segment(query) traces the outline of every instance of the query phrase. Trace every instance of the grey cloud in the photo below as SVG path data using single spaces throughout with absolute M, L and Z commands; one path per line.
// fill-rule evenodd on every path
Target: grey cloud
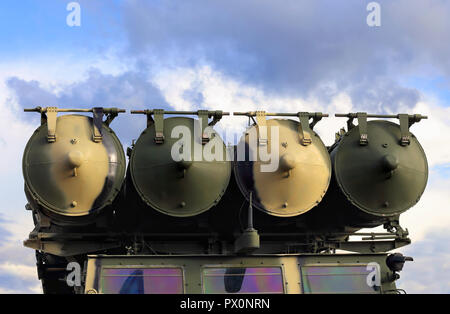
M 144 72 L 134 71 L 130 71 L 117 75 L 113 75 L 105 74 L 96 69 L 91 69 L 87 74 L 86 79 L 66 86 L 61 86 L 62 90 L 57 93 L 48 90 L 42 86 L 36 81 L 26 81 L 16 77 L 8 79 L 7 86 L 14 91 L 21 107 L 50 106 L 62 106 L 66 108 L 90 108 L 98 106 L 109 107 L 118 107 L 127 109 L 160 108 L 168 108 L 167 104 L 160 93 L 160 91 L 149 82 Z M 112 123 L 112 128 L 116 130 L 121 129 L 117 133 L 124 145 L 130 144 L 132 139 L 137 138 L 141 131 L 145 129 L 145 117 L 133 116 L 125 114 L 120 116 Z M 24 114 L 24 117 L 30 118 L 30 114 Z
M 143 73 L 137 72 L 126 72 L 117 76 L 102 73 L 96 69 L 91 69 L 88 73 L 88 77 L 83 81 L 75 83 L 66 87 L 63 92 L 59 94 L 57 98 L 60 102 L 71 106 L 78 105 L 84 105 L 90 107 L 94 105 L 99 106 L 124 106 L 128 107 L 139 106 L 147 106 L 150 104 L 159 104 L 164 103 L 159 92 L 147 79 Z
M 375 112 L 385 112 L 387 108 L 393 112 L 397 112 L 403 107 L 411 107 L 421 99 L 421 93 L 416 89 L 403 87 L 391 79 L 383 78 L 378 78 L 373 80 L 365 80 L 360 82 L 356 82 L 347 88 L 349 94 L 354 101 L 354 105 L 359 110 L 363 110 Z
M 369 106 L 395 101 L 404 102 L 411 106 L 417 101 L 417 92 L 392 83 L 403 75 L 421 75 L 427 71 L 449 78 L 450 72 L 450 43 L 445 39 L 450 30 L 450 3 L 439 0 L 425 1 L 402 0 L 398 1 L 378 1 L 382 9 L 382 26 L 378 28 L 367 27 L 367 1 L 299 1 L 289 0 L 281 2 L 269 1 L 207 1 L 195 0 L 179 2 L 154 2 L 130 1 L 124 4 L 123 19 L 129 42 L 129 54 L 142 58 L 150 54 L 161 63 L 177 60 L 181 64 L 188 66 L 204 62 L 209 63 L 224 73 L 238 78 L 245 83 L 262 86 L 268 91 L 303 96 L 320 87 L 323 83 L 334 82 L 342 89 L 352 88 L 351 95 L 355 102 L 364 102 Z
M 56 96 L 50 92 L 43 89 L 38 81 L 31 81 L 27 82 L 16 77 L 12 77 L 6 82 L 8 87 L 12 89 L 17 92 L 18 102 L 25 108 L 32 108 L 42 104 L 47 104 L 44 106 L 55 106 L 58 104 L 58 100 Z

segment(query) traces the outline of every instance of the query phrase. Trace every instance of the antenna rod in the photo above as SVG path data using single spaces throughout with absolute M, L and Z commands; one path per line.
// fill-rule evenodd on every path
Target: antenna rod
M 248 211 L 248 230 L 253 230 L 253 216 L 252 199 L 252 192 L 250 192 L 249 206 Z

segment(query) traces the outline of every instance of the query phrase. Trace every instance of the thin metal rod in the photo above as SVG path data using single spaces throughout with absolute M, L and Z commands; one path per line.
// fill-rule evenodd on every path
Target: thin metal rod
M 372 114 L 367 114 L 367 117 L 370 118 L 399 118 L 399 115 L 390 115 Z M 353 118 L 357 118 L 357 113 L 349 113 L 347 114 L 335 114 L 335 117 L 342 117 Z M 428 119 L 428 117 L 426 116 L 421 115 L 417 115 L 422 119 Z M 409 115 L 410 118 L 412 118 L 416 115 Z
M 252 199 L 252 192 L 250 192 L 249 199 L 248 217 L 248 229 L 251 230 L 253 229 L 253 216 Z
M 198 113 L 198 111 L 164 111 L 164 114 L 172 114 L 191 115 L 197 115 Z M 131 110 L 131 114 L 153 114 L 154 112 L 154 110 Z M 222 115 L 230 115 L 230 113 L 228 112 L 222 112 Z M 217 111 L 210 111 L 207 113 L 212 114 L 213 114 Z
M 93 112 L 93 109 L 69 109 L 57 108 L 56 111 L 59 112 Z M 127 111 L 125 109 L 111 108 L 103 108 L 103 112 L 106 113 L 114 112 L 115 113 L 123 113 Z M 44 108 L 40 107 L 35 107 L 37 108 L 28 109 L 24 109 L 24 112 L 33 112 L 46 113 L 47 111 L 47 107 Z
M 299 113 L 265 113 L 265 116 L 285 116 L 298 117 Z M 233 115 L 236 116 L 243 116 L 252 117 L 256 116 L 256 112 L 254 111 L 250 112 L 233 112 Z M 329 115 L 330 114 L 325 114 L 318 112 L 311 112 L 313 113 L 309 113 L 309 117 L 311 118 L 320 116 L 321 117 L 328 117 Z

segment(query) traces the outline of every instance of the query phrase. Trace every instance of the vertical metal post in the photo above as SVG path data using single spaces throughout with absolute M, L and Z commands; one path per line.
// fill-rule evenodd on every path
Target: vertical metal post
M 250 192 L 249 206 L 248 211 L 248 230 L 253 230 L 253 216 L 252 199 L 252 192 Z

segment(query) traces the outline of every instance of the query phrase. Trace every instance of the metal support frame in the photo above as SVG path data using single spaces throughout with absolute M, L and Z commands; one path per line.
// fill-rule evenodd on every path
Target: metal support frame
M 147 128 L 154 124 L 155 126 L 155 143 L 160 144 L 164 143 L 164 114 L 173 115 L 197 115 L 201 123 L 201 142 L 204 146 L 210 140 L 209 136 L 205 132 L 206 127 L 215 125 L 223 116 L 229 115 L 229 112 L 215 111 L 204 110 L 192 111 L 167 111 L 163 109 L 153 109 L 149 110 L 132 110 L 130 114 L 145 114 L 147 117 Z M 213 118 L 213 120 L 208 123 L 208 118 Z
M 324 117 L 328 117 L 328 114 L 324 114 L 320 112 L 309 112 L 287 113 L 267 113 L 264 111 L 252 111 L 250 112 L 234 112 L 233 115 L 238 116 L 246 116 L 252 119 L 257 126 L 266 126 L 266 117 L 271 116 L 294 117 L 300 118 L 299 119 L 300 124 L 299 129 L 300 141 L 301 145 L 306 146 L 310 145 L 312 141 L 310 134 L 316 124 Z M 267 145 L 267 134 L 260 133 L 258 137 L 258 142 L 261 147 Z M 311 123 L 308 120 L 313 119 Z M 254 118 L 254 117 L 256 117 L 256 122 Z
M 93 136 L 92 138 L 94 142 L 98 143 L 102 142 L 102 136 L 101 132 L 102 128 L 102 124 L 104 123 L 108 126 L 114 119 L 120 113 L 126 112 L 124 109 L 112 108 L 95 107 L 91 109 L 65 109 L 54 107 L 47 107 L 43 108 L 39 106 L 31 109 L 24 109 L 24 112 L 37 112 L 41 114 L 41 125 L 47 124 L 47 140 L 50 144 L 56 142 L 57 136 L 56 132 L 56 128 L 57 116 L 58 112 L 62 112 L 66 113 L 71 112 L 78 112 L 82 113 L 93 112 Z M 107 118 L 104 122 L 103 119 L 104 115 L 107 115 Z
M 358 119 L 358 123 L 360 135 L 360 145 L 368 145 L 367 122 L 367 118 L 383 118 L 387 119 L 392 118 L 399 119 L 400 125 L 401 137 L 399 140 L 399 144 L 402 146 L 409 146 L 411 134 L 409 130 L 413 123 L 419 122 L 423 119 L 427 119 L 429 117 L 418 114 L 411 115 L 407 114 L 387 115 L 372 114 L 368 114 L 364 112 L 359 112 L 357 113 L 339 114 L 335 114 L 336 117 L 347 117 L 348 119 L 347 123 L 348 131 L 355 127 L 352 121 L 356 118 Z

